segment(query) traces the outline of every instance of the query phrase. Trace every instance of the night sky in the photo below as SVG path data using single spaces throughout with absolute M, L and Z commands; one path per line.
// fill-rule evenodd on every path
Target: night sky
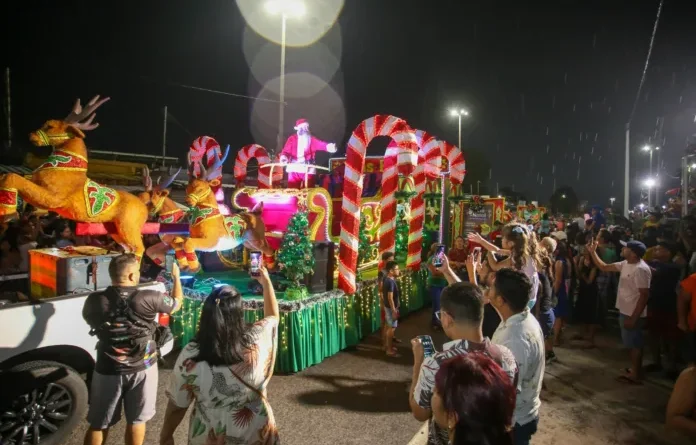
M 468 181 L 481 180 L 482 192 L 509 185 L 544 203 L 551 194 L 555 167 L 556 184 L 573 186 L 581 200 L 606 204 L 610 195 L 622 199 L 624 131 L 640 82 L 659 1 L 507 1 L 473 2 L 457 0 L 305 0 L 307 16 L 288 21 L 287 80 L 286 137 L 298 117 L 308 118 L 315 136 L 338 143 L 340 153 L 357 123 L 375 114 L 393 114 L 456 145 L 458 122 L 447 113 L 450 106 L 465 106 L 472 115 L 463 124 L 463 147 L 468 156 Z M 27 134 L 49 118 L 64 117 L 76 97 L 87 99 L 96 93 L 113 97 L 98 113 L 99 129 L 88 135 L 87 143 L 94 149 L 161 154 L 164 104 L 170 109 L 166 154 L 183 157 L 195 136 L 211 135 L 234 150 L 251 143 L 275 147 L 278 104 L 182 88 L 182 84 L 277 101 L 280 47 L 267 39 L 279 40 L 280 18 L 252 12 L 263 2 L 254 0 L 153 1 L 92 2 L 3 1 L 3 65 L 12 68 L 12 116 L 16 143 L 25 143 Z M 658 116 L 664 117 L 661 157 L 667 174 L 676 175 L 687 136 L 696 133 L 696 32 L 692 18 L 696 8 L 686 1 L 666 0 L 647 77 L 632 125 L 633 159 L 631 181 L 638 200 L 638 182 L 647 176 L 648 157 L 637 149 L 656 136 Z M 383 146 L 376 145 L 369 154 L 378 155 Z M 678 183 L 662 181 L 663 190 Z

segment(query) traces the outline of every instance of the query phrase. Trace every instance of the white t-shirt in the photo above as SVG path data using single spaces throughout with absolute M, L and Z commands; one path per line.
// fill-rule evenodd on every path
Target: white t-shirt
M 633 313 L 640 297 L 640 289 L 650 289 L 651 271 L 649 266 L 642 260 L 634 264 L 630 264 L 625 260 L 614 264 L 620 271 L 620 276 L 617 295 L 616 307 L 622 315 L 631 316 Z M 642 313 L 641 317 L 647 317 L 647 304 Z
M 530 290 L 528 308 L 531 310 L 534 306 L 536 302 L 538 289 L 539 285 L 539 280 L 536 265 L 534 261 L 527 257 L 521 271 L 528 277 L 532 285 Z

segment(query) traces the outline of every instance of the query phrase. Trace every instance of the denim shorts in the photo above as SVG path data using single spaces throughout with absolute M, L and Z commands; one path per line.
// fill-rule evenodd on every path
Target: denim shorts
M 538 321 L 541 326 L 544 337 L 544 339 L 549 339 L 553 334 L 553 328 L 555 321 L 555 313 L 553 309 L 547 311 L 539 314 Z
M 630 317 L 621 313 L 618 318 L 620 326 L 623 345 L 628 348 L 635 349 L 642 349 L 644 346 L 644 335 L 643 331 L 646 327 L 646 318 L 643 317 L 638 320 L 633 329 L 626 329 L 624 326 L 624 321 Z
M 398 326 L 398 320 L 394 318 L 394 315 L 392 309 L 390 308 L 385 307 L 384 309 L 385 317 L 385 321 L 386 325 L 390 327 L 395 328 Z

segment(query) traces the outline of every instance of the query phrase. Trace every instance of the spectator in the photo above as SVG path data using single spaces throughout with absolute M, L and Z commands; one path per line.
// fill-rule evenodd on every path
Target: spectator
M 541 326 L 544 335 L 545 351 L 545 357 L 547 362 L 555 361 L 556 357 L 553 347 L 553 331 L 555 320 L 553 297 L 554 269 L 554 259 L 553 254 L 556 250 L 558 243 L 552 238 L 546 237 L 540 241 L 541 255 L 543 266 L 539 273 L 540 284 L 538 294 L 537 302 L 534 309 L 535 315 Z
M 479 280 L 475 281 L 482 290 L 483 294 L 484 312 L 482 328 L 483 335 L 491 339 L 500 322 L 500 316 L 490 303 L 490 294 L 493 290 L 493 283 L 495 275 L 488 264 L 487 260 L 484 260 L 478 273 Z
M 378 278 L 377 282 L 380 301 L 380 309 L 381 331 L 382 346 L 385 352 L 387 352 L 386 335 L 388 328 L 385 319 L 385 300 L 383 290 L 383 283 L 386 273 L 383 269 L 378 271 Z M 394 259 L 396 255 L 392 252 L 384 252 L 381 257 L 381 264 L 385 265 Z M 399 338 L 393 337 L 393 342 L 398 344 L 402 342 Z
M 696 366 L 690 366 L 681 373 L 675 384 L 666 409 L 666 422 L 667 426 L 683 433 L 692 438 L 696 438 Z
M 548 213 L 544 213 L 542 217 L 542 219 L 539 225 L 539 233 L 541 237 L 545 237 L 549 235 L 551 232 L 551 222 L 549 221 L 549 217 Z
M 17 242 L 17 237 L 13 230 L 8 230 L 0 241 L 0 274 L 10 274 L 19 272 L 21 264 L 21 257 Z
M 467 248 L 467 240 L 462 236 L 457 236 L 454 243 L 454 247 L 451 248 L 447 254 L 450 261 L 450 264 L 455 272 L 459 275 L 466 272 L 466 260 L 469 253 L 470 253 Z
M 37 238 L 36 226 L 38 222 L 35 223 L 29 222 L 21 226 L 21 234 L 18 243 L 18 250 L 20 254 L 20 260 L 21 258 L 19 269 L 22 272 L 29 272 L 29 250 L 36 249 L 38 245 L 36 240 Z
M 533 308 L 536 298 L 539 282 L 537 271 L 541 264 L 539 257 L 538 248 L 536 241 L 531 232 L 524 226 L 520 224 L 512 223 L 507 225 L 503 229 L 503 249 L 499 249 L 498 247 L 483 239 L 479 234 L 473 233 L 469 233 L 469 240 L 481 244 L 488 252 L 488 260 L 492 269 L 496 271 L 502 268 L 509 267 L 523 272 L 528 278 L 531 284 L 529 299 L 529 309 Z M 509 253 L 509 257 L 501 261 L 497 261 L 494 254 L 497 253 Z
M 603 323 L 604 316 L 606 312 L 598 295 L 597 283 L 598 269 L 591 259 L 589 252 L 585 251 L 579 258 L 578 276 L 579 280 L 579 292 L 575 310 L 575 320 L 584 327 L 585 337 L 590 347 L 596 347 L 595 338 L 597 330 Z
M 279 440 L 272 410 L 267 399 L 267 386 L 273 372 L 277 346 L 277 332 L 279 320 L 279 309 L 274 290 L 266 268 L 262 267 L 257 279 L 263 288 L 264 318 L 249 327 L 244 319 L 243 298 L 237 290 L 230 286 L 223 286 L 214 290 L 204 301 L 197 336 L 183 349 L 176 362 L 167 392 L 169 400 L 160 436 L 160 445 L 174 445 L 173 434 L 185 416 L 187 408 L 194 402 L 195 408 L 190 419 L 188 434 L 188 445 L 227 443 L 250 444 L 277 444 Z
M 463 355 L 458 355 L 443 362 L 435 377 L 435 389 L 431 402 L 435 424 L 449 432 L 449 443 L 455 445 L 485 444 L 506 445 L 513 445 L 510 429 L 515 405 L 516 392 L 513 383 L 496 362 L 487 355 L 479 352 L 475 352 Z
M 571 287 L 573 263 L 567 243 L 563 241 L 557 243 L 557 248 L 555 253 L 553 290 L 556 301 L 554 312 L 555 319 L 553 331 L 553 339 L 555 347 L 562 345 L 562 331 L 564 326 L 570 315 L 571 308 L 570 291 Z
M 646 322 L 651 275 L 650 267 L 642 259 L 647 247 L 641 242 L 637 241 L 622 242 L 623 247 L 622 254 L 624 261 L 607 264 L 596 254 L 597 243 L 593 241 L 587 246 L 593 260 L 600 270 L 608 272 L 620 272 L 619 283 L 616 306 L 620 313 L 619 320 L 623 343 L 631 352 L 631 368 L 626 368 L 624 373 L 618 377 L 619 381 L 635 384 L 642 384 L 642 363 L 644 343 L 643 332 Z
M 92 293 L 86 299 L 83 310 L 83 317 L 99 340 L 97 347 L 97 360 L 91 383 L 91 399 L 87 418 L 89 427 L 84 441 L 85 445 L 100 445 L 105 442 L 110 427 L 119 422 L 123 405 L 127 422 L 125 442 L 130 445 L 143 445 L 147 423 L 155 414 L 158 385 L 157 352 L 153 336 L 156 326 L 157 313 L 171 314 L 180 309 L 183 303 L 183 296 L 178 267 L 174 266 L 172 270 L 173 281 L 172 298 L 162 293 L 150 290 L 138 290 L 140 259 L 132 254 L 124 254 L 112 259 L 108 270 L 113 284 L 103 291 Z
M 530 281 L 524 273 L 509 269 L 503 269 L 496 272 L 494 287 L 495 291 L 491 302 L 500 314 L 502 321 L 492 339 L 494 343 L 508 348 L 513 353 L 518 367 L 519 377 L 517 381 L 517 396 L 513 422 L 513 436 L 515 445 L 528 445 L 537 430 L 539 420 L 540 396 L 545 365 L 543 332 L 538 322 L 529 312 L 529 294 L 531 286 Z
M 592 217 L 592 222 L 590 228 L 593 232 L 597 233 L 601 229 L 605 227 L 606 223 L 605 217 L 602 212 L 602 208 L 599 206 L 594 206 L 591 211 Z
M 676 378 L 678 374 L 676 369 L 678 354 L 678 346 L 680 339 L 680 331 L 678 327 L 677 302 L 677 289 L 679 284 L 682 268 L 672 261 L 676 252 L 676 246 L 662 240 L 653 249 L 652 255 L 653 260 L 648 263 L 652 274 L 649 293 L 647 319 L 650 347 L 653 358 L 653 363 L 645 367 L 645 371 L 662 371 L 661 353 L 665 352 L 668 358 L 666 373 L 672 378 Z
M 500 246 L 500 242 L 501 242 L 500 238 L 502 237 L 502 229 L 503 225 L 501 221 L 497 220 L 496 220 L 493 225 L 493 229 L 489 234 L 489 238 L 490 242 L 497 246 Z
M 400 274 L 399 267 L 395 260 L 387 263 L 385 269 L 386 275 L 383 282 L 383 291 L 385 299 L 385 315 L 386 331 L 385 335 L 386 349 L 386 354 L 391 357 L 398 357 L 396 349 L 393 345 L 393 337 L 398 324 L 400 304 L 400 290 L 396 280 Z
M 69 223 L 67 221 L 63 220 L 57 224 L 55 231 L 55 245 L 59 248 L 63 248 L 71 246 L 75 246 L 75 242 L 72 230 Z
M 461 282 L 449 265 L 449 260 L 445 258 L 442 269 L 443 273 L 450 284 L 443 290 L 440 315 L 444 332 L 452 341 L 445 343 L 442 351 L 430 357 L 424 357 L 423 346 L 418 338 L 412 340 L 414 363 L 410 397 L 410 407 L 415 418 L 421 421 L 429 421 L 429 444 L 448 444 L 447 430 L 437 425 L 432 418 L 432 408 L 431 401 L 435 385 L 435 376 L 441 365 L 447 359 L 472 352 L 481 352 L 492 358 L 508 375 L 510 382 L 514 381 L 516 373 L 515 358 L 507 348 L 496 345 L 482 335 L 483 305 L 483 296 L 480 289 L 474 284 Z M 473 273 L 475 266 L 471 260 Z

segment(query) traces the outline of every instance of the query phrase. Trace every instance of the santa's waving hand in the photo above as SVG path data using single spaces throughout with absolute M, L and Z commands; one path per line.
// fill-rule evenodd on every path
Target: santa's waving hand
M 324 151 L 332 153 L 336 152 L 335 144 L 325 142 L 311 135 L 309 128 L 309 124 L 306 119 L 298 119 L 295 126 L 296 135 L 292 135 L 288 138 L 280 155 L 280 161 L 284 163 L 291 163 L 286 168 L 288 175 L 288 187 L 293 188 L 301 188 L 306 173 L 307 179 L 306 187 L 314 187 L 315 179 L 315 169 L 307 167 L 301 164 L 314 164 L 316 151 Z

